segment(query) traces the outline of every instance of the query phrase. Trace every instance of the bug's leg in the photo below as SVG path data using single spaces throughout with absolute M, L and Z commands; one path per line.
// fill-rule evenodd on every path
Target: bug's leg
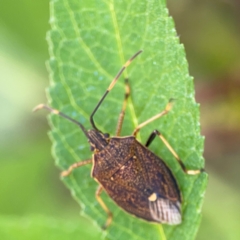
M 172 147 L 168 142 L 158 130 L 154 130 L 150 135 L 145 145 L 147 148 L 150 145 L 157 135 L 159 137 L 172 154 L 179 163 L 181 167 L 184 172 L 190 175 L 193 175 L 198 174 L 204 171 L 203 169 L 197 170 L 190 170 L 186 169 L 185 165 L 183 163 L 178 155 Z
M 103 189 L 104 188 L 100 185 L 99 185 L 95 195 L 96 195 L 96 198 L 99 203 L 105 212 L 107 213 L 108 217 L 106 222 L 102 228 L 105 230 L 111 223 L 112 221 L 113 216 L 112 213 L 108 208 L 100 196 L 101 193 Z
M 127 104 L 127 101 L 130 95 L 130 87 L 128 79 L 125 79 L 125 95 L 123 104 L 122 109 L 119 116 L 118 121 L 117 127 L 116 130 L 116 136 L 120 136 L 121 131 L 124 117 L 125 116 L 125 112 Z
M 173 103 L 174 99 L 170 99 L 164 110 L 151 118 L 144 122 L 138 125 L 136 129 L 134 130 L 133 135 L 134 136 L 136 136 L 138 132 L 139 132 L 141 128 L 145 126 L 151 122 L 161 117 L 166 114 L 171 110 Z
M 63 171 L 61 174 L 62 177 L 68 176 L 73 170 L 73 169 L 83 166 L 87 164 L 91 164 L 92 163 L 92 159 L 87 160 L 78 162 L 77 162 L 69 166 L 68 170 Z
M 126 62 L 117 74 L 112 81 L 104 94 L 100 100 L 90 116 L 90 122 L 92 126 L 95 130 L 99 131 L 94 122 L 93 117 L 101 104 L 107 95 L 112 89 L 115 85 L 117 81 L 123 72 L 131 63 L 142 51 L 143 50 L 140 50 L 137 52 L 127 61 Z

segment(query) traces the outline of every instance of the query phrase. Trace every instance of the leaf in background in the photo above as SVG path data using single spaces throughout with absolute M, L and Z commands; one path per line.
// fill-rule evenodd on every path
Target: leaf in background
M 81 235 L 81 239 L 85 239 L 98 240 L 100 235 L 92 232 L 88 224 L 88 222 L 84 222 L 82 218 L 80 221 L 67 221 L 62 219 L 58 219 L 39 215 L 33 215 L 26 217 L 5 216 L 1 214 L 0 219 L 0 239 L 7 240 L 28 240 L 35 239 L 33 240 L 54 239 L 60 240 L 73 239 L 78 239 Z
M 175 98 L 176 102 L 171 112 L 167 115 L 143 128 L 138 139 L 144 143 L 152 130 L 157 129 L 163 133 L 189 169 L 198 169 L 203 167 L 203 139 L 200 134 L 199 115 L 199 108 L 194 99 L 193 79 L 188 75 L 188 68 L 183 47 L 179 42 L 172 19 L 168 16 L 165 1 L 150 0 L 146 1 L 110 1 L 91 0 L 87 1 L 71 0 L 51 0 L 51 30 L 48 36 L 50 55 L 49 68 L 50 66 L 51 85 L 48 91 L 51 105 L 82 123 L 86 128 L 90 128 L 89 117 L 94 108 L 113 78 L 125 61 L 141 48 L 144 52 L 137 57 L 124 74 L 124 77 L 129 77 L 131 88 L 131 95 L 123 127 L 122 136 L 131 135 L 135 127 L 142 122 L 163 110 L 170 98 Z M 164 159 L 175 175 L 183 196 L 183 224 L 176 226 L 151 224 L 131 216 L 123 211 L 104 193 L 103 199 L 114 214 L 114 218 L 112 223 L 105 233 L 105 239 L 175 239 L 182 240 L 194 239 L 200 222 L 200 212 L 208 175 L 188 176 L 182 172 L 179 165 L 160 140 L 156 139 L 150 149 Z M 80 160 L 91 159 L 88 141 L 77 126 L 57 116 L 51 116 L 52 130 L 51 135 L 54 145 L 53 150 L 58 166 L 62 169 L 67 169 L 69 165 Z M 82 208 L 83 213 L 93 219 L 100 227 L 104 224 L 107 216 L 95 199 L 97 184 L 90 176 L 91 166 L 85 166 L 76 170 L 68 177 L 63 179 Z M 96 125 L 103 131 L 114 135 L 118 117 L 124 97 L 124 82 L 122 77 L 103 103 L 95 117 Z

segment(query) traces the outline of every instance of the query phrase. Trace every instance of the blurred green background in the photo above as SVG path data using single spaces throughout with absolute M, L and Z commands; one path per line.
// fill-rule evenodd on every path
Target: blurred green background
M 0 151 L 0 239 L 32 239 L 27 227 L 34 225 L 35 231 L 46 230 L 46 239 L 70 239 L 71 234 L 79 232 L 84 240 L 84 232 L 92 234 L 92 239 L 98 239 L 100 232 L 94 232 L 90 221 L 79 216 L 80 208 L 70 195 L 68 191 L 59 179 L 59 172 L 50 153 L 51 143 L 47 135 L 49 128 L 46 119 L 46 112 L 31 113 L 32 108 L 39 103 L 46 102 L 45 89 L 48 85 L 48 76 L 44 62 L 48 59 L 48 48 L 45 38 L 46 32 L 49 28 L 49 5 L 48 0 L 35 1 L 27 0 L 1 1 L 0 18 Z M 240 239 L 240 106 L 240 3 L 236 0 L 224 0 L 201 1 L 185 0 L 178 1 L 168 0 L 169 13 L 174 19 L 180 40 L 184 44 L 189 62 L 190 74 L 195 77 L 196 100 L 200 103 L 202 134 L 206 136 L 205 147 L 206 170 L 209 174 L 209 183 L 203 208 L 203 214 L 202 223 L 196 239 L 206 239 L 231 240 Z M 61 225 L 62 232 L 57 236 L 53 229 L 57 225 Z M 16 231 L 12 232 L 13 226 Z

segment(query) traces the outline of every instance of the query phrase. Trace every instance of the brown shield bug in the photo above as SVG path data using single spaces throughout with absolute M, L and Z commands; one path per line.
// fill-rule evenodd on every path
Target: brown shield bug
M 110 224 L 113 217 L 111 212 L 102 199 L 100 195 L 103 190 L 114 200 L 116 204 L 129 213 L 135 216 L 151 222 L 164 223 L 172 225 L 181 223 L 181 194 L 176 181 L 171 171 L 162 160 L 147 148 L 157 135 L 160 138 L 179 163 L 183 171 L 188 174 L 198 174 L 203 170 L 187 170 L 177 154 L 167 141 L 158 130 L 154 130 L 150 135 L 144 146 L 136 138 L 137 134 L 142 127 L 168 113 L 172 106 L 173 100 L 170 99 L 164 110 L 138 126 L 130 136 L 120 137 L 121 130 L 126 108 L 127 100 L 130 94 L 130 87 L 127 79 L 125 80 L 126 86 L 126 90 L 125 97 L 117 125 L 116 136 L 110 138 L 109 134 L 103 133 L 97 128 L 93 119 L 94 115 L 105 98 L 114 86 L 122 73 L 125 69 L 142 51 L 140 50 L 129 59 L 124 65 L 113 80 L 93 111 L 90 117 L 90 122 L 93 129 L 87 131 L 82 124 L 71 118 L 59 111 L 43 104 L 38 105 L 33 111 L 44 108 L 52 113 L 59 115 L 65 118 L 79 126 L 89 141 L 93 155 L 92 159 L 77 162 L 70 166 L 68 170 L 62 172 L 62 176 L 67 176 L 76 168 L 89 164 L 93 164 L 92 167 L 91 175 L 99 184 L 96 194 L 96 198 L 99 203 L 108 216 L 105 224 L 103 228 L 107 228 Z

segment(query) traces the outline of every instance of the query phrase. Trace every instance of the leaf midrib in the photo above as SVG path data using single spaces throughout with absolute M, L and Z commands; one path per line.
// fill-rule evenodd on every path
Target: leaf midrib
M 111 0 L 109 6 L 110 11 L 114 29 L 119 53 L 122 64 L 122 66 L 125 62 L 124 56 L 123 53 L 123 49 L 122 44 L 121 37 L 117 20 L 116 13 L 114 9 L 114 5 L 113 0 Z M 131 97 L 130 98 L 128 102 L 130 112 L 134 126 L 135 127 L 137 127 L 138 123 L 138 121 L 136 115 L 135 110 Z M 166 239 L 166 238 L 163 227 L 159 223 L 159 227 L 160 239 Z M 128 78 L 127 69 L 126 69 L 124 73 L 123 73 L 125 78 Z M 138 134 L 139 141 L 140 140 L 140 134 Z M 146 33 L 146 28 L 145 31 Z

